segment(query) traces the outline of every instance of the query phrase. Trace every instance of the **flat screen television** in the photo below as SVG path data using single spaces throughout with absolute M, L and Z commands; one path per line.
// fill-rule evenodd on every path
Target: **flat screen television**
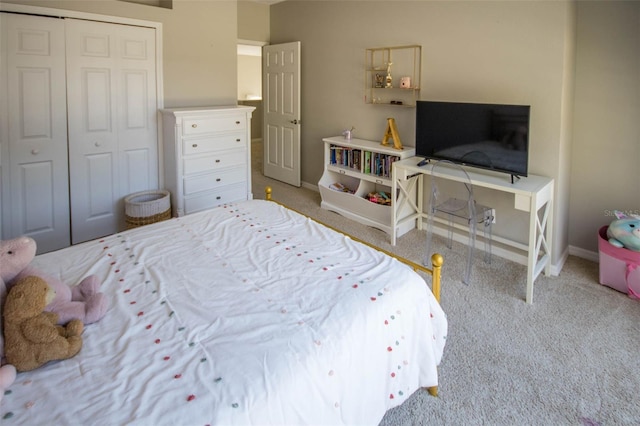
M 507 173 L 514 177 L 527 176 L 528 168 L 530 106 L 432 101 L 418 101 L 416 108 L 416 155 L 435 160 L 448 160 L 465 165 Z

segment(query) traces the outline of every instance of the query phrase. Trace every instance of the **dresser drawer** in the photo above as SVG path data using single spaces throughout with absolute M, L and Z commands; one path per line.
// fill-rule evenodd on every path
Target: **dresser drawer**
M 226 169 L 208 173 L 184 177 L 184 194 L 188 195 L 203 191 L 219 188 L 226 185 L 241 183 L 246 181 L 246 166 L 241 166 L 230 169 Z
M 192 196 L 187 196 L 184 198 L 185 210 L 185 214 L 188 214 L 214 207 L 227 203 L 247 200 L 247 182 L 224 187 L 217 190 L 214 190 Z
M 243 115 L 233 115 L 221 117 L 185 118 L 183 122 L 183 135 L 187 136 L 192 135 L 197 135 L 229 131 L 242 130 L 244 131 L 247 127 L 246 115 L 242 114 Z
M 187 175 L 215 170 L 217 169 L 241 165 L 246 165 L 247 161 L 247 155 L 246 150 L 233 150 L 204 155 L 193 158 L 184 159 L 184 174 Z
M 183 141 L 183 155 L 189 155 L 224 150 L 245 147 L 246 145 L 246 133 L 232 133 L 230 134 L 211 136 L 200 138 L 191 138 Z

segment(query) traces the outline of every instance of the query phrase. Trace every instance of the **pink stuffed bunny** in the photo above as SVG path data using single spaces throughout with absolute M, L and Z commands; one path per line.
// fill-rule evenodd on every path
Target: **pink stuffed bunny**
M 59 314 L 58 324 L 64 325 L 73 319 L 80 319 L 85 325 L 98 321 L 105 315 L 108 303 L 105 295 L 99 291 L 100 282 L 97 276 L 91 275 L 85 278 L 77 286 L 69 286 L 63 283 L 58 279 L 47 275 L 30 265 L 36 253 L 36 242 L 30 237 L 20 237 L 10 240 L 0 241 L 0 277 L 6 283 L 7 291 L 20 279 L 27 276 L 37 276 L 44 279 L 57 293 L 56 298 L 45 310 Z

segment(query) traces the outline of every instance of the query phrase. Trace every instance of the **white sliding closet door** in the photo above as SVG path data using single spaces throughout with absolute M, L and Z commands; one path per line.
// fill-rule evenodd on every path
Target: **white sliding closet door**
M 38 243 L 38 252 L 55 250 L 69 245 L 70 237 L 67 144 L 67 127 L 65 85 L 65 44 L 63 20 L 27 15 L 13 15 L 2 13 L 0 17 L 0 39 L 2 43 L 0 81 L 0 142 L 2 206 L 2 239 L 8 239 L 24 235 L 33 237 Z
M 124 222 L 124 197 L 132 192 L 158 188 L 158 174 L 155 50 L 155 29 L 69 19 L 66 23 L 67 59 L 67 83 L 72 243 L 78 243 L 116 232 Z

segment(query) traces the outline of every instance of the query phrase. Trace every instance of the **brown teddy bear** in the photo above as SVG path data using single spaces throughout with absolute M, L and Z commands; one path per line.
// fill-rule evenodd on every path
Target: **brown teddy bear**
M 3 315 L 4 323 L 5 355 L 8 363 L 13 364 L 18 371 L 26 371 L 35 369 L 50 361 L 71 358 L 81 350 L 83 325 L 82 321 L 76 319 L 71 321 L 65 326 L 57 326 L 58 314 L 44 311 L 45 306 L 55 298 L 55 291 L 42 278 L 35 276 L 29 276 L 21 279 L 10 289 L 6 298 Z

